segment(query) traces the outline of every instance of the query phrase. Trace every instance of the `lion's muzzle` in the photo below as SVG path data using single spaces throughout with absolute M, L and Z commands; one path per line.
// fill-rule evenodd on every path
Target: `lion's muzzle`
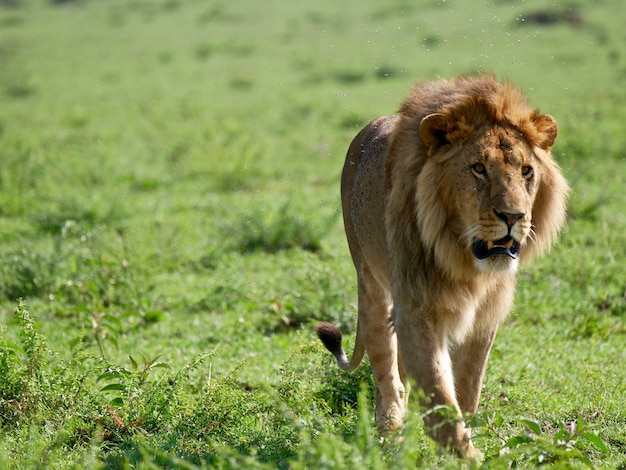
M 508 235 L 501 239 L 494 241 L 488 240 L 490 241 L 475 239 L 472 244 L 472 249 L 475 256 L 480 260 L 488 258 L 495 255 L 506 255 L 512 259 L 516 259 L 520 251 L 520 244 Z

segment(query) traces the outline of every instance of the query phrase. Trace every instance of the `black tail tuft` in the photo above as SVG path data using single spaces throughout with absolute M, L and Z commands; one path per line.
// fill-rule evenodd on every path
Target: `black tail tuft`
M 328 322 L 320 322 L 316 327 L 316 333 L 318 337 L 329 351 L 334 355 L 340 354 L 342 351 L 342 334 L 339 328 Z

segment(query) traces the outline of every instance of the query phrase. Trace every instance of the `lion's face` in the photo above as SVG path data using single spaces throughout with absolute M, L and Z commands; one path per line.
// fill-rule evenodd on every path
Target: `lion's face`
M 508 271 L 517 269 L 517 258 L 532 233 L 532 210 L 540 176 L 540 171 L 531 148 L 516 129 L 493 127 L 477 133 L 475 138 L 466 143 L 457 155 L 444 164 L 449 175 L 447 191 L 454 202 L 454 229 L 460 240 L 472 254 L 475 266 L 483 272 Z
M 433 217 L 419 217 L 425 241 L 430 244 L 429 236 L 433 238 L 432 246 L 443 265 L 454 254 L 442 244 L 434 240 L 446 232 L 455 239 L 455 243 L 478 270 L 485 273 L 506 272 L 515 272 L 518 266 L 518 259 L 534 236 L 533 210 L 542 175 L 542 166 L 531 146 L 520 131 L 511 126 L 489 124 L 465 134 L 458 145 L 441 141 L 423 168 L 418 185 L 419 207 L 429 207 L 429 213 L 440 213 L 441 224 L 433 223 Z M 436 226 L 440 228 L 436 234 L 429 229 Z M 437 189 L 435 195 L 432 190 L 434 182 Z M 438 211 L 430 210 L 438 206 Z

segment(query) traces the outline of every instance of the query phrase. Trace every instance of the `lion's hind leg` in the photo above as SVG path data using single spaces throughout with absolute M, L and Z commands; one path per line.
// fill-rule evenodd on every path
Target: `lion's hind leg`
M 358 288 L 359 332 L 363 337 L 363 341 L 367 352 L 377 385 L 376 407 L 376 418 L 379 430 L 383 431 L 396 429 L 402 424 L 406 411 L 406 395 L 403 369 L 399 363 L 397 340 L 391 314 L 392 310 L 392 301 L 390 293 L 375 280 L 369 269 L 363 266 L 359 273 Z

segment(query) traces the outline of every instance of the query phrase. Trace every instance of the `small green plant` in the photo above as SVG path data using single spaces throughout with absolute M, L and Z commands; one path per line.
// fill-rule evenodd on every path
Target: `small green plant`
M 98 376 L 97 381 L 103 381 L 108 382 L 100 390 L 104 392 L 114 392 L 116 396 L 109 402 L 113 406 L 122 406 L 125 401 L 131 400 L 143 392 L 143 391 L 150 383 L 148 379 L 151 374 L 157 369 L 162 368 L 168 368 L 169 364 L 159 361 L 159 356 L 149 359 L 142 354 L 142 361 L 140 365 L 133 357 L 129 355 L 131 367 L 130 369 L 114 366 L 109 366 L 105 372 Z
M 241 219 L 240 225 L 234 228 L 239 234 L 239 249 L 244 252 L 259 251 L 271 253 L 294 248 L 299 248 L 315 252 L 320 250 L 322 237 L 328 230 L 331 224 L 337 219 L 335 215 L 325 221 L 305 215 L 304 211 L 296 208 L 291 201 L 287 201 L 275 210 L 263 208 L 244 214 Z
M 0 382 L 0 427 L 8 424 L 14 421 L 19 414 L 19 406 L 14 406 L 21 399 L 25 381 L 24 376 L 25 369 L 23 357 L 25 356 L 25 352 L 23 348 L 6 337 L 6 331 L 0 329 L 0 375 L 3 379 Z
M 566 424 L 558 423 L 553 429 L 543 430 L 541 426 L 536 420 L 528 419 L 519 419 L 519 423 L 523 426 L 523 432 L 511 437 L 503 437 L 498 430 L 503 420 L 502 416 L 497 416 L 495 421 L 487 425 L 488 431 L 497 435 L 503 443 L 499 450 L 499 456 L 487 459 L 486 463 L 490 466 L 505 462 L 511 467 L 550 465 L 565 466 L 582 464 L 593 469 L 594 465 L 591 455 L 599 456 L 604 453 L 608 452 L 608 448 L 600 437 L 589 429 L 581 419 L 574 420 Z
M 161 311 L 135 312 L 118 313 L 95 306 L 93 311 L 85 307 L 77 307 L 68 312 L 73 316 L 77 317 L 79 321 L 77 327 L 80 333 L 69 343 L 72 348 L 83 350 L 95 346 L 101 358 L 109 357 L 107 349 L 111 347 L 117 351 L 121 336 L 128 331 L 135 328 L 160 321 L 163 315 Z
M 20 338 L 25 355 L 27 369 L 26 369 L 28 377 L 38 376 L 41 372 L 44 364 L 44 354 L 46 346 L 44 339 L 35 327 L 34 322 L 26 308 L 26 304 L 20 300 L 18 305 L 15 310 L 15 314 L 20 330 Z
M 4 330 L 0 343 L 0 372 L 3 378 L 0 382 L 0 423 L 18 422 L 27 416 L 35 414 L 38 402 L 38 396 L 45 366 L 45 359 L 46 345 L 42 337 L 36 329 L 33 321 L 24 303 L 20 301 L 14 312 L 14 317 L 18 325 L 20 345 L 3 336 Z
M 357 411 L 355 427 L 348 436 L 335 433 L 330 425 L 317 435 L 307 435 L 297 459 L 291 468 L 304 470 L 309 468 L 330 469 L 382 469 L 386 468 L 384 448 L 380 444 L 379 435 L 375 428 L 372 414 L 370 410 L 370 398 L 368 389 L 364 388 L 357 392 Z
M 27 298 L 44 294 L 51 285 L 50 272 L 50 260 L 43 254 L 24 249 L 20 249 L 10 253 L 4 254 L 0 269 L 0 296 L 13 302 L 20 298 Z

